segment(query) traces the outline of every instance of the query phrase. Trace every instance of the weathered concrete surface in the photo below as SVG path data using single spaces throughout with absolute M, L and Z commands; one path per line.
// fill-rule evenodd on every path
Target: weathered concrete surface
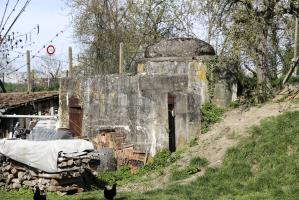
M 174 38 L 170 39 L 164 39 L 162 40 L 158 43 L 151 46 L 147 47 L 145 54 L 146 59 L 147 58 L 164 57 L 193 57 L 205 55 L 215 55 L 215 51 L 211 45 L 201 40 L 192 38 Z
M 154 155 L 157 150 L 168 147 L 168 106 L 167 99 L 169 93 L 176 95 L 177 99 L 176 108 L 177 136 L 183 138 L 187 135 L 186 131 L 188 127 L 188 112 L 195 112 L 193 109 L 189 111 L 187 105 L 188 99 L 188 94 L 181 91 L 187 91 L 188 85 L 188 75 L 174 76 L 168 76 L 164 75 L 156 76 L 148 76 L 140 75 L 136 76 L 114 75 L 108 75 L 110 76 L 91 77 L 85 80 L 75 80 L 67 79 L 62 81 L 61 98 L 61 102 L 67 102 L 66 98 L 74 95 L 74 90 L 77 90 L 76 95 L 82 102 L 82 107 L 84 108 L 82 133 L 87 136 L 92 137 L 103 130 L 110 129 L 114 129 L 126 133 L 126 144 L 133 144 L 136 149 L 142 151 L 147 151 Z M 60 113 L 67 113 L 67 105 L 61 103 Z M 67 117 L 61 117 L 61 124 L 67 126 L 68 122 Z M 75 87 L 81 83 L 81 88 Z M 185 144 L 188 139 L 181 143 Z
M 235 84 L 229 84 L 227 81 L 223 80 L 215 84 L 214 92 L 214 96 L 212 100 L 213 103 L 221 107 L 227 107 L 233 101 L 237 100 L 237 85 Z
M 78 107 L 82 108 L 82 134 L 92 138 L 98 134 L 110 130 L 116 130 L 113 132 L 123 133 L 125 136 L 123 145 L 134 145 L 134 149 L 144 152 L 148 152 L 153 156 L 159 149 L 168 148 L 170 143 L 169 124 L 169 114 L 168 107 L 170 103 L 169 97 L 174 99 L 175 127 L 175 142 L 176 148 L 180 148 L 187 144 L 192 139 L 196 137 L 200 134 L 201 117 L 200 109 L 201 105 L 209 100 L 208 89 L 206 60 L 210 59 L 209 55 L 214 54 L 212 47 L 200 41 L 191 39 L 183 39 L 179 40 L 166 40 L 158 50 L 150 47 L 148 52 L 152 58 L 147 58 L 139 63 L 136 75 L 132 76 L 121 74 L 105 75 L 93 77 L 86 77 L 79 80 L 67 79 L 62 81 L 60 94 L 61 116 L 61 125 L 69 126 L 69 102 L 71 97 L 75 97 L 80 102 Z M 175 52 L 173 44 L 181 48 L 185 45 L 184 51 L 179 49 Z M 168 54 L 163 54 L 167 50 L 162 48 L 169 48 Z M 159 58 L 153 56 L 173 56 Z M 183 46 L 179 43 L 184 42 Z M 162 55 L 158 55 L 159 51 Z M 206 56 L 198 56 L 204 54 Z

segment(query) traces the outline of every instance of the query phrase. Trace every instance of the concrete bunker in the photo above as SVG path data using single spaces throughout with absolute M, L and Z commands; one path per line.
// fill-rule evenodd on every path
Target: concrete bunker
M 215 53 L 212 46 L 198 39 L 184 38 L 164 39 L 163 41 L 146 48 L 145 58 L 139 61 L 135 75 L 118 74 L 102 75 L 90 77 L 84 77 L 77 80 L 69 78 L 62 80 L 60 91 L 60 108 L 59 112 L 60 126 L 75 129 L 74 126 L 80 126 L 76 133 L 80 136 L 86 136 L 94 139 L 98 144 L 99 148 L 105 147 L 114 148 L 116 154 L 129 154 L 134 157 L 148 154 L 152 156 L 159 150 L 168 148 L 172 151 L 182 147 L 200 134 L 200 127 L 201 121 L 200 106 L 209 100 L 208 89 L 208 84 L 206 76 L 207 68 L 206 64 Z M 74 109 L 81 113 L 74 114 Z M 77 102 L 73 103 L 75 98 Z

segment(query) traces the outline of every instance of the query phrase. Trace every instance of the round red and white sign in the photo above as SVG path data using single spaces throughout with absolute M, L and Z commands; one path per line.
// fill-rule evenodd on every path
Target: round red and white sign
M 55 52 L 55 47 L 53 45 L 49 45 L 47 48 L 47 52 L 49 55 L 53 55 Z

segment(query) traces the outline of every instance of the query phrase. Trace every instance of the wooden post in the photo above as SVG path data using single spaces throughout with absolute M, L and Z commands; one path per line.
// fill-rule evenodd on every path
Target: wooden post
M 28 50 L 26 51 L 27 63 L 27 91 L 28 93 L 32 91 L 31 82 L 31 73 L 30 58 L 30 51 Z
M 297 59 L 299 55 L 299 21 L 298 17 L 296 17 L 295 22 L 295 35 L 294 50 L 294 63 L 296 59 Z M 298 65 L 295 69 L 295 71 L 294 75 L 299 75 L 299 72 Z
M 3 72 L 2 77 L 2 82 L 4 85 L 5 78 L 4 80 L 5 74 Z
M 123 48 L 123 44 L 121 41 L 120 45 L 119 54 L 119 74 L 123 73 L 123 65 L 124 59 Z
M 68 49 L 68 53 L 69 67 L 69 77 L 72 77 L 73 73 L 72 75 L 73 71 L 73 64 L 72 51 L 72 47 L 69 47 Z

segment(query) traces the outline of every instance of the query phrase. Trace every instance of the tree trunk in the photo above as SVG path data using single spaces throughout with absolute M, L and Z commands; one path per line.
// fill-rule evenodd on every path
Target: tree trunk
M 256 64 L 257 64 L 256 68 L 257 78 L 257 94 L 256 98 L 258 103 L 262 103 L 264 102 L 271 96 L 272 90 L 270 82 L 270 76 L 268 63 L 267 50 L 267 40 L 268 32 L 267 28 L 264 28 L 257 39 L 257 50 L 256 48 L 257 57 Z

